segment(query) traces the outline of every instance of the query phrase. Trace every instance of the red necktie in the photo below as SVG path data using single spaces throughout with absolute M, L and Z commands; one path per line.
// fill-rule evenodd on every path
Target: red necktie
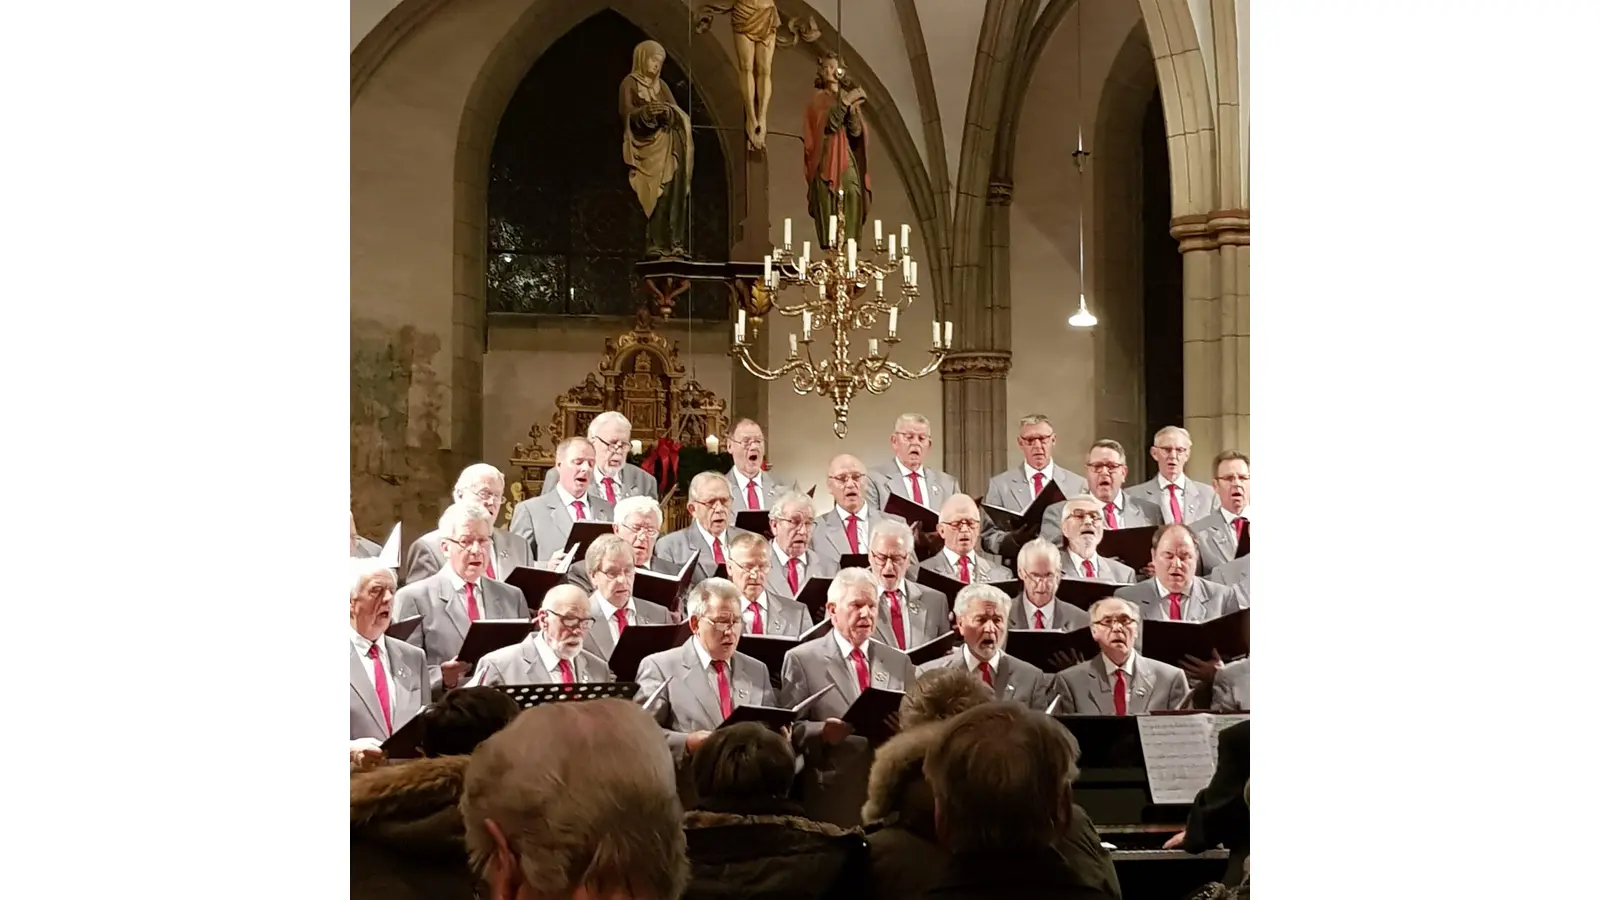
M 753 479 L 746 482 L 746 495 L 747 509 L 752 510 L 756 510 L 761 508 L 755 482 Z
M 574 514 L 575 521 L 581 521 L 585 519 L 583 501 L 573 501 L 572 505 L 574 510 Z
M 617 624 L 617 632 L 619 640 L 628 625 L 626 612 L 626 607 L 615 610 L 614 617 Z
M 1115 530 L 1119 528 L 1116 516 L 1114 504 L 1107 503 L 1104 508 L 1107 526 L 1110 530 Z
M 1174 524 L 1180 524 L 1184 521 L 1180 504 L 1177 493 L 1179 487 L 1175 484 L 1170 484 L 1166 487 L 1169 494 L 1169 504 Z
M 726 562 L 722 548 L 720 539 L 713 538 L 712 545 L 714 560 L 717 564 L 725 564 Z
M 613 479 L 608 477 L 603 479 L 603 484 L 608 502 L 615 504 L 616 502 Z
M 1044 630 L 1046 626 L 1045 625 L 1042 614 L 1042 610 L 1036 609 L 1035 612 L 1035 620 L 1034 627 L 1038 630 Z
M 886 591 L 889 602 L 889 613 L 892 628 L 896 641 L 897 648 L 902 650 L 906 649 L 906 639 L 900 605 L 898 599 L 898 591 Z
M 376 642 L 369 647 L 368 656 L 374 663 L 374 683 L 375 691 L 383 716 L 386 735 L 392 732 L 392 726 L 389 690 L 386 675 Z
M 722 661 L 713 659 L 712 665 L 716 673 L 721 714 L 724 719 L 730 716 L 733 710 L 732 696 L 729 682 L 726 671 L 726 664 Z
M 1115 671 L 1114 701 L 1115 715 L 1120 716 L 1127 716 L 1127 690 L 1124 672 L 1120 668 Z
M 764 633 L 764 628 L 759 604 L 755 602 L 751 602 L 749 607 L 752 617 L 750 629 L 750 633 L 755 634 L 760 634 Z
M 857 529 L 857 518 L 853 515 L 848 515 L 846 521 L 846 526 L 845 530 L 847 539 L 850 546 L 852 554 L 860 554 L 858 542 Z
M 913 495 L 913 500 L 920 504 L 925 504 L 920 485 L 918 472 L 910 472 L 907 477 L 910 479 Z
M 575 679 L 571 662 L 565 659 L 559 659 L 558 665 L 562 684 L 573 684 Z
M 1044 479 L 1044 475 L 1040 471 L 1033 474 L 1033 487 L 1034 497 L 1036 497 L 1042 492 Z
M 791 589 L 791 593 L 797 596 L 799 592 L 798 559 L 791 557 L 787 563 L 787 582 Z
M 964 583 L 970 583 L 971 580 L 970 575 L 969 563 L 966 556 L 958 556 L 959 574 L 960 580 Z
M 858 648 L 851 652 L 851 658 L 854 664 L 858 682 L 859 689 L 863 691 L 867 689 L 869 685 L 870 679 L 868 670 L 864 655 L 861 650 Z
M 1234 518 L 1233 524 L 1233 528 L 1235 536 L 1235 542 L 1237 547 L 1242 541 L 1244 531 L 1248 524 L 1248 520 L 1242 516 Z
M 991 667 L 987 661 L 980 661 L 978 668 L 979 673 L 985 683 L 992 687 L 993 683 Z
M 1168 595 L 1169 605 L 1169 619 L 1173 621 L 1182 621 L 1182 616 L 1181 609 L 1182 595 L 1178 593 L 1172 593 Z
M 470 622 L 476 622 L 480 617 L 480 611 L 475 596 L 474 585 L 471 583 L 464 583 L 464 587 L 466 595 L 466 600 L 467 614 Z
M 1091 561 L 1087 560 L 1084 560 L 1083 565 L 1085 577 L 1089 579 L 1095 579 L 1095 572 Z

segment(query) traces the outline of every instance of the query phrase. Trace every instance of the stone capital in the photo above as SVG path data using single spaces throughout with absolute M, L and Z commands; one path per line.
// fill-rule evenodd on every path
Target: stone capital
M 1012 201 L 1014 185 L 1008 181 L 991 181 L 988 187 L 988 195 L 987 200 L 989 206 L 1009 206 Z
M 1178 241 L 1180 252 L 1212 250 L 1224 245 L 1249 245 L 1249 211 L 1245 209 L 1214 210 L 1210 213 L 1179 216 L 1172 219 L 1170 233 Z
M 985 350 L 955 351 L 946 356 L 940 367 L 941 376 L 945 381 L 970 380 L 1004 379 L 1009 372 L 1011 365 L 1011 356 L 1009 352 Z

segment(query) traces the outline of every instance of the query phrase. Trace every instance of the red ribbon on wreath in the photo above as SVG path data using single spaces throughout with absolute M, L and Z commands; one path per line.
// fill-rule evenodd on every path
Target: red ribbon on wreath
M 666 487 L 676 483 L 677 474 L 681 445 L 667 436 L 656 440 L 649 454 L 642 461 L 639 467 L 654 474 L 665 493 Z

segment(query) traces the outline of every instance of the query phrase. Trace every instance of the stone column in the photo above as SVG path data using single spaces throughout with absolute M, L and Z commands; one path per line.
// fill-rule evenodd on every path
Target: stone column
M 1006 377 L 1012 364 L 1009 351 L 961 350 L 947 355 L 940 369 L 943 391 L 944 468 L 958 479 L 964 491 L 980 499 L 990 477 L 1006 468 L 1007 398 Z
M 1249 416 L 1250 373 L 1249 358 L 1249 210 L 1222 210 L 1211 215 L 1210 224 L 1217 241 L 1221 265 L 1220 352 L 1221 359 L 1219 449 L 1235 449 L 1248 453 L 1250 441 Z
M 730 221 L 735 223 L 730 259 L 758 262 L 771 252 L 772 240 L 768 232 L 768 176 L 765 156 L 745 152 L 735 164 L 735 176 L 744 178 L 744 191 L 730 191 L 730 204 L 743 203 L 744 209 L 730 209 Z M 729 429 L 740 419 L 747 416 L 761 424 L 764 430 L 770 434 L 768 393 L 769 385 L 748 372 L 743 365 L 730 357 L 728 363 L 732 368 Z M 769 365 L 770 330 L 778 314 L 772 313 L 764 318 L 751 348 L 752 358 L 763 367 Z M 737 317 L 737 306 L 730 315 Z M 737 146 L 743 147 L 742 137 Z
M 1176 217 L 1171 230 L 1183 255 L 1184 285 L 1184 427 L 1189 430 L 1193 443 L 1191 477 L 1209 478 L 1210 461 L 1223 449 L 1248 450 L 1248 211 L 1222 210 L 1203 215 Z

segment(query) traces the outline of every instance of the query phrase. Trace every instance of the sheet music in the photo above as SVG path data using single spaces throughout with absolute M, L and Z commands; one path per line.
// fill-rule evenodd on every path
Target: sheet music
M 1216 769 L 1217 735 L 1223 729 L 1249 718 L 1248 714 L 1222 715 L 1203 713 L 1190 715 L 1174 715 L 1138 716 L 1138 724 L 1145 765 L 1153 802 L 1159 804 L 1191 804 L 1196 794 L 1210 783 Z
M 559 565 L 555 567 L 554 571 L 564 574 L 568 572 L 574 561 L 575 553 L 578 546 L 578 542 L 574 542 L 565 552 Z
M 381 549 L 378 558 L 382 564 L 391 569 L 398 569 L 400 565 L 400 546 L 401 524 L 397 523 L 392 530 L 389 537 Z

